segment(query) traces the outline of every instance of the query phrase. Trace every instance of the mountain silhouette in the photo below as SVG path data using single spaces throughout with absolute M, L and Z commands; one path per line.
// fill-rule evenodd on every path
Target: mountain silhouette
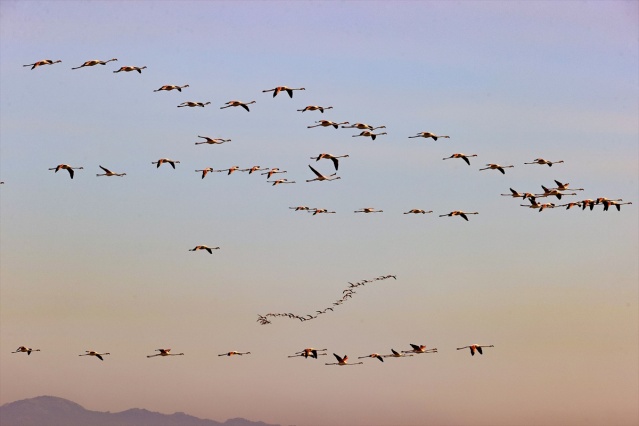
M 137 408 L 115 413 L 94 411 L 88 410 L 76 403 L 62 398 L 51 396 L 40 396 L 38 397 L 11 402 L 0 406 L 0 425 L 5 426 L 276 426 L 259 421 L 255 422 L 240 418 L 229 419 L 225 422 L 202 419 L 180 412 L 169 415 Z

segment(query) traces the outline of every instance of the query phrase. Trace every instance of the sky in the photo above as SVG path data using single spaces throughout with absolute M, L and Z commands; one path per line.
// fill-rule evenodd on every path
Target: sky
M 166 413 L 179 411 L 216 420 L 239 417 L 287 425 L 633 425 L 639 423 L 639 219 L 639 6 L 637 2 L 85 2 L 1 1 L 0 6 L 0 192 L 0 404 L 48 394 L 73 400 L 88 409 L 113 412 L 135 407 Z M 617 211 L 522 208 L 522 200 L 499 196 L 510 189 L 538 193 L 556 180 L 584 190 L 553 203 L 603 197 L 633 202 Z M 361 286 L 351 300 L 307 323 L 276 317 L 269 326 L 257 323 L 258 314 L 273 312 L 313 313 L 337 300 L 349 283 L 391 274 L 398 277 Z M 347 367 L 326 366 L 335 353 L 350 357 L 410 349 L 410 342 L 438 349 L 438 353 Z M 212 173 L 204 179 L 193 170 L 279 166 L 295 184 L 272 186 L 260 175 Z M 385 125 L 386 135 L 363 139 L 355 129 L 306 128 L 321 119 Z M 334 172 L 330 161 L 309 159 L 325 152 L 342 156 L 337 181 L 313 183 L 309 163 L 327 175 Z M 315 360 L 286 357 L 307 347 L 328 348 L 328 355 Z M 261 92 L 281 85 L 306 88 L 290 97 Z M 315 216 L 288 208 L 300 205 L 329 209 L 337 214 Z M 223 145 L 195 145 L 199 135 L 233 139 Z M 455 348 L 475 343 L 494 346 L 475 356 Z M 62 163 L 82 168 L 71 181 L 67 173 L 47 170 Z M 437 217 L 455 210 L 478 211 L 468 222 L 459 217 Z M 253 102 L 249 110 L 219 107 L 234 99 Z M 489 162 L 512 166 L 505 173 L 477 170 Z M 104 361 L 76 356 L 87 350 L 112 353 Z M 470 164 L 441 158 L 460 152 L 475 155 Z M 160 347 L 186 356 L 146 359 Z M 552 167 L 523 164 L 537 158 L 565 161 Z M 181 92 L 153 92 L 167 84 L 190 85 Z M 451 136 L 447 139 L 408 138 L 422 131 Z M 181 162 L 175 168 L 150 164 L 165 156 Z M 199 244 L 221 247 L 212 254 L 187 251 Z M 90 59 L 119 61 L 71 71 Z M 204 108 L 175 108 L 184 101 L 212 102 Z M 21 344 L 42 350 L 30 355 L 10 353 Z M 112 73 L 122 66 L 147 66 L 141 73 Z M 22 66 L 44 59 L 63 61 L 34 69 Z M 97 177 L 100 165 L 127 176 Z M 308 105 L 334 106 L 332 110 L 296 112 Z M 244 357 L 217 357 L 231 350 L 252 352 Z M 364 206 L 384 210 L 376 214 L 353 214 Z M 403 215 L 413 208 L 433 210 L 433 214 Z

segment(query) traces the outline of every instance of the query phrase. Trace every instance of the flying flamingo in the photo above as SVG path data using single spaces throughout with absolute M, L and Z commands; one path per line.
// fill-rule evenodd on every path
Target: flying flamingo
M 538 158 L 534 160 L 532 161 L 534 162 L 526 163 L 523 164 L 532 164 L 547 165 L 551 168 L 553 164 L 561 163 L 565 163 L 564 162 L 563 160 L 557 161 L 552 161 L 546 160 L 542 158 Z
M 353 212 L 356 213 L 372 213 L 383 212 L 383 210 L 375 210 L 374 208 L 370 208 L 366 207 L 368 208 L 363 208 Z
M 328 211 L 327 209 L 321 208 L 316 208 L 311 210 L 315 211 L 312 213 L 313 215 L 322 214 L 334 214 L 337 212 L 333 211 Z
M 202 136 L 198 135 L 197 137 L 205 139 L 204 141 L 196 142 L 195 141 L 195 145 L 204 144 L 221 144 L 232 141 L 230 140 L 232 139 L 211 138 L 206 136 Z
M 244 108 L 246 111 L 250 112 L 250 110 L 248 106 L 250 104 L 256 103 L 256 101 L 253 101 L 245 103 L 240 101 L 234 100 L 228 102 L 227 103 L 226 101 L 225 106 L 219 108 L 221 109 L 240 106 Z
M 573 207 L 578 206 L 576 207 L 581 207 L 581 202 L 570 202 L 570 203 L 559 205 L 555 207 L 566 207 L 566 210 L 570 209 Z
M 362 130 L 370 130 L 372 131 L 381 128 L 386 128 L 386 126 L 385 125 L 374 127 L 365 123 L 357 123 L 347 126 L 342 126 L 342 128 L 356 128 Z
M 500 166 L 499 164 L 491 163 L 485 165 L 489 167 L 487 167 L 479 169 L 480 171 L 483 170 L 489 170 L 487 169 L 495 170 L 495 169 L 500 171 L 503 174 L 505 174 L 504 168 L 511 168 L 515 167 L 513 165 L 505 166 Z
M 261 173 L 261 175 L 267 175 L 267 179 L 272 178 L 270 177 L 274 174 L 281 173 L 287 173 L 287 171 L 280 171 L 280 169 L 278 168 L 271 168 L 268 172 L 264 173 Z
M 293 181 L 288 181 L 288 180 L 284 178 L 285 179 L 280 179 L 273 181 L 267 181 L 268 183 L 272 183 L 272 186 L 275 186 L 281 184 L 293 184 L 297 182 Z
M 542 185 L 541 186 L 544 191 L 545 192 L 542 194 L 535 194 L 536 197 L 542 197 L 555 196 L 560 200 L 563 194 L 564 195 L 576 195 L 576 193 L 564 193 L 562 192 L 558 189 L 549 189 Z
M 48 59 L 44 60 L 42 60 L 37 62 L 33 64 L 23 65 L 25 67 L 31 66 L 32 67 L 31 70 L 35 69 L 37 67 L 44 65 L 51 65 L 53 64 L 62 62 L 61 60 L 57 60 L 55 61 Z
M 103 361 L 102 355 L 110 355 L 110 353 L 98 353 L 94 351 L 84 351 L 87 353 L 79 355 L 80 356 L 94 356 Z
M 338 170 L 339 162 L 338 158 L 344 158 L 349 157 L 349 155 L 345 155 L 335 156 L 331 154 L 327 153 L 322 153 L 315 157 L 310 157 L 310 159 L 316 159 L 314 160 L 318 161 L 321 159 L 330 159 L 333 163 L 336 171 Z
M 17 350 L 11 353 L 17 353 L 26 352 L 28 356 L 31 352 L 40 351 L 40 349 L 34 349 L 23 346 L 20 346 L 20 347 L 16 349 Z
M 515 198 L 524 198 L 522 199 L 529 198 L 535 198 L 535 195 L 531 193 L 519 193 L 513 189 L 509 188 L 511 192 L 510 194 L 499 194 L 502 196 L 509 196 Z
M 183 102 L 179 105 L 176 107 L 205 107 L 205 105 L 208 105 L 212 102 L 204 102 L 206 103 L 201 102 L 197 102 L 187 101 L 188 102 Z
M 468 219 L 467 215 L 474 214 L 480 214 L 477 212 L 469 212 L 457 211 L 453 211 L 451 212 L 443 215 L 439 215 L 439 217 L 443 217 L 448 216 L 448 217 L 459 216 L 468 221 Z
M 288 355 L 289 358 L 294 357 L 301 357 L 308 358 L 309 356 L 316 359 L 319 357 L 317 356 L 326 355 L 328 354 L 324 353 L 319 353 L 328 350 L 326 349 L 325 349 L 306 348 L 299 352 L 296 352 L 295 355 L 289 356 Z
M 82 65 L 77 67 L 71 68 L 72 70 L 79 69 L 83 67 L 85 67 L 94 66 L 99 64 L 101 65 L 105 65 L 109 62 L 114 61 L 118 61 L 116 60 L 118 59 L 114 58 L 106 61 L 96 60 L 92 60 L 84 62 Z
M 164 85 L 158 89 L 154 90 L 154 92 L 163 91 L 168 91 L 177 90 L 180 92 L 181 92 L 183 88 L 191 87 L 187 84 L 182 86 L 174 85 Z
M 557 188 L 556 189 L 560 191 L 572 190 L 574 191 L 578 190 L 582 191 L 585 189 L 581 188 L 569 188 L 569 183 L 561 183 L 560 181 L 556 180 L 553 181 L 557 184 Z
M 147 355 L 147 359 L 148 358 L 159 356 L 165 357 L 166 356 L 179 356 L 184 355 L 184 353 L 174 354 L 172 354 L 170 353 L 171 349 L 155 349 L 160 353 L 152 355 Z
M 632 204 L 632 202 L 625 202 L 621 203 L 616 200 L 606 200 L 601 202 L 604 206 L 603 211 L 608 211 L 609 206 L 615 206 L 618 211 L 620 211 L 622 205 Z
M 466 155 L 462 153 L 455 153 L 448 157 L 442 159 L 445 160 L 453 158 L 461 158 L 469 165 L 470 165 L 470 161 L 469 161 L 468 157 L 477 157 L 477 155 L 476 154 L 470 155 Z
M 144 69 L 148 68 L 145 66 L 141 67 L 131 66 L 124 66 L 119 69 L 120 70 L 114 71 L 112 72 L 117 73 L 124 71 L 125 72 L 127 72 L 136 71 L 141 74 L 143 69 Z
M 175 164 L 177 164 L 181 162 L 179 161 L 173 160 L 166 158 L 162 158 L 155 162 L 150 163 L 153 164 L 157 164 L 156 168 L 159 168 L 162 164 L 166 163 L 170 164 L 175 170 Z
M 212 254 L 212 250 L 216 250 L 221 248 L 219 247 L 209 247 L 205 245 L 197 245 L 199 246 L 195 246 L 193 249 L 189 249 L 189 251 L 192 251 L 205 250 Z
M 56 173 L 60 170 L 65 169 L 69 172 L 71 180 L 72 179 L 74 178 L 74 170 L 83 169 L 83 167 L 71 167 L 70 165 L 64 164 L 60 164 L 54 168 L 49 168 L 49 170 L 55 170 L 55 174 Z
M 311 111 L 319 110 L 322 113 L 324 113 L 324 110 L 333 109 L 333 107 L 332 106 L 326 107 L 312 105 L 308 105 L 310 106 L 306 106 L 304 109 L 296 110 L 300 112 Z
M 106 173 L 102 174 L 96 174 L 96 176 L 117 176 L 121 177 L 126 175 L 126 173 L 117 173 L 113 172 L 106 168 L 100 165 L 98 166 Z
M 589 199 L 585 199 L 580 201 L 581 205 L 582 203 L 582 210 L 584 210 L 589 206 L 591 211 L 592 211 L 596 203 L 595 204 L 595 200 Z
M 248 169 L 242 169 L 238 171 L 244 172 L 248 171 L 250 175 L 251 174 L 257 171 L 268 170 L 268 168 L 260 168 L 260 166 L 254 166 Z
M 409 138 L 415 138 L 420 137 L 427 138 L 431 138 L 435 141 L 437 141 L 438 138 L 450 138 L 450 136 L 439 136 L 433 133 L 429 132 L 420 132 L 413 136 L 409 136 Z
M 474 344 L 472 345 L 466 346 L 459 348 L 457 348 L 457 350 L 461 350 L 469 347 L 471 355 L 474 356 L 476 350 L 481 356 L 483 354 L 482 349 L 484 347 L 494 347 L 494 345 L 480 345 Z
M 411 344 L 412 349 L 407 351 L 402 351 L 402 353 L 413 353 L 417 354 L 426 353 L 435 353 L 437 352 L 437 348 L 430 349 L 426 349 L 426 345 L 416 345 L 411 343 L 410 346 Z
M 380 354 L 376 353 L 372 353 L 372 354 L 366 356 L 358 357 L 358 359 L 371 358 L 376 358 L 382 362 L 384 362 L 384 360 L 382 356 Z
M 340 357 L 340 356 L 334 353 L 333 354 L 338 362 L 336 363 L 325 363 L 325 365 L 332 365 L 347 366 L 352 365 L 363 364 L 363 362 L 359 362 L 350 364 L 348 362 L 348 357 L 346 354 L 344 357 Z
M 317 181 L 328 181 L 340 179 L 342 178 L 338 176 L 334 176 L 337 174 L 335 173 L 334 173 L 328 176 L 325 176 L 320 173 L 311 166 L 309 164 L 308 166 L 313 172 L 317 177 L 313 179 L 307 180 L 306 181 L 306 182 Z
M 289 209 L 294 209 L 296 211 L 306 210 L 310 210 L 312 209 L 306 206 L 297 206 L 295 207 L 289 207 Z
M 414 356 L 411 354 L 400 353 L 391 348 L 392 354 L 384 355 L 383 354 L 384 359 L 386 357 L 394 357 L 396 358 L 401 357 Z
M 251 354 L 251 352 L 245 352 L 232 351 L 225 353 L 217 355 L 219 356 L 229 356 L 240 355 Z
M 376 134 L 371 131 L 367 130 L 363 130 L 359 135 L 352 135 L 352 137 L 369 137 L 373 140 L 375 140 L 377 136 L 381 135 L 385 135 L 388 133 L 384 132 L 378 133 Z
M 293 96 L 293 91 L 298 90 L 305 90 L 305 88 L 290 88 L 286 86 L 279 86 L 272 89 L 264 90 L 261 92 L 265 93 L 270 92 L 274 92 L 272 97 L 276 97 L 279 93 L 284 91 L 288 93 L 289 97 L 292 98 Z
M 213 168 L 209 167 L 201 170 L 195 170 L 195 172 L 202 172 L 202 177 L 200 178 L 204 179 L 204 178 L 207 174 L 207 173 L 211 172 L 215 172 L 215 170 Z
M 324 127 L 332 126 L 336 129 L 338 129 L 340 124 L 349 124 L 349 122 L 344 122 L 338 123 L 328 120 L 319 120 L 321 121 L 316 121 L 316 125 L 307 126 L 307 128 L 312 128 L 321 126 Z
M 402 213 L 405 214 L 422 214 L 431 213 L 434 211 L 427 211 L 420 209 L 412 209 L 407 212 Z

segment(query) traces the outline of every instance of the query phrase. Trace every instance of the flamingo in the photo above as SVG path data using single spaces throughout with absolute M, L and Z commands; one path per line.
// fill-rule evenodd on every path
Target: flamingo
M 468 221 L 468 219 L 467 215 L 474 214 L 480 214 L 477 212 L 469 212 L 457 211 L 453 211 L 447 214 L 439 215 L 439 217 L 449 216 L 447 217 L 459 216 Z
M 207 174 L 207 173 L 211 172 L 215 172 L 215 170 L 213 168 L 209 167 L 201 170 L 195 170 L 195 172 L 202 172 L 202 177 L 200 178 L 204 179 L 204 178 Z
M 564 195 L 576 195 L 576 193 L 563 193 L 558 189 L 549 189 L 542 185 L 541 186 L 544 191 L 545 192 L 542 194 L 535 194 L 536 197 L 542 197 L 555 196 L 560 200 L 563 194 Z
M 242 169 L 238 171 L 244 172 L 248 171 L 250 175 L 251 174 L 257 171 L 268 170 L 268 168 L 260 168 L 260 166 L 254 166 L 248 169 Z
M 319 110 L 322 113 L 324 113 L 324 110 L 333 109 L 333 106 L 325 107 L 313 105 L 308 105 L 310 106 L 306 106 L 304 109 L 296 110 L 300 112 L 311 111 Z
M 316 359 L 319 357 L 317 356 L 326 355 L 328 354 L 324 353 L 319 353 L 328 350 L 326 349 L 325 349 L 306 348 L 299 352 L 296 352 L 295 355 L 289 356 L 288 355 L 289 358 L 294 357 L 301 357 L 308 358 L 309 356 Z
M 69 172 L 71 180 L 72 179 L 74 178 L 74 170 L 83 169 L 83 167 L 71 167 L 70 165 L 64 164 L 60 164 L 54 168 L 49 168 L 49 170 L 55 170 L 55 174 L 56 173 L 60 170 L 65 169 Z
M 334 173 L 328 176 L 325 176 L 320 173 L 311 166 L 309 164 L 308 166 L 313 172 L 317 177 L 313 179 L 307 180 L 306 181 L 306 182 L 317 181 L 328 181 L 340 179 L 342 178 L 338 176 L 334 176 L 337 174 L 335 173 Z
M 519 206 L 529 207 L 527 208 L 532 208 L 536 209 L 541 207 L 542 205 L 537 202 L 534 196 L 527 199 L 530 201 L 530 205 L 522 204 Z
M 334 214 L 337 212 L 333 211 L 328 211 L 327 209 L 321 208 L 316 208 L 311 210 L 315 211 L 312 213 L 313 215 L 322 214 Z
M 604 206 L 603 211 L 608 211 L 609 206 L 615 206 L 618 211 L 620 211 L 622 205 L 632 204 L 632 202 L 625 202 L 621 203 L 616 200 L 606 200 L 601 202 Z
M 94 66 L 99 64 L 101 65 L 105 65 L 109 62 L 114 61 L 118 61 L 116 60 L 118 59 L 114 58 L 106 61 L 96 60 L 92 60 L 84 62 L 82 65 L 77 67 L 71 68 L 72 70 L 79 69 L 83 67 L 85 67 Z
M 267 175 L 267 179 L 272 178 L 270 177 L 274 174 L 281 173 L 287 173 L 287 171 L 280 171 L 280 169 L 278 168 L 271 168 L 268 172 L 264 173 L 261 173 L 261 175 Z
M 437 348 L 430 349 L 426 349 L 426 345 L 416 345 L 411 343 L 410 345 L 413 349 L 406 351 L 402 351 L 402 353 L 413 353 L 417 354 L 426 353 L 435 353 L 437 352 Z
M 572 190 L 574 191 L 578 190 L 582 191 L 585 189 L 581 188 L 569 188 L 569 183 L 561 183 L 560 181 L 556 180 L 553 181 L 557 184 L 557 188 L 556 189 L 560 191 Z
M 212 250 L 216 250 L 221 248 L 219 247 L 209 247 L 205 245 L 198 245 L 193 248 L 188 250 L 191 251 L 205 250 L 211 254 L 213 253 Z
M 16 349 L 17 350 L 11 353 L 17 353 L 26 352 L 28 356 L 31 352 L 40 351 L 40 349 L 33 349 L 28 347 L 22 346 L 20 346 L 20 347 Z
M 106 168 L 100 165 L 98 166 L 106 173 L 102 174 L 96 174 L 96 176 L 117 176 L 121 177 L 126 175 L 126 173 L 117 173 L 113 172 Z
M 336 129 L 338 129 L 340 124 L 349 124 L 348 122 L 344 122 L 338 123 L 328 120 L 319 120 L 321 121 L 316 121 L 316 125 L 307 126 L 307 128 L 312 128 L 321 126 L 324 127 L 332 126 Z
M 201 102 L 197 102 L 187 101 L 188 102 L 184 102 L 177 106 L 178 107 L 205 107 L 205 105 L 209 105 L 211 102 L 204 102 L 206 103 Z
M 352 135 L 352 137 L 371 137 L 372 140 L 375 140 L 377 136 L 381 135 L 385 135 L 388 133 L 384 132 L 378 133 L 376 134 L 371 131 L 367 130 L 363 130 L 359 135 Z
M 310 210 L 312 209 L 306 206 L 297 206 L 295 207 L 289 207 L 289 209 L 294 209 L 295 211 Z
M 251 352 L 245 352 L 232 351 L 225 353 L 217 355 L 219 356 L 229 356 L 240 355 L 251 354 Z
M 117 73 L 124 71 L 125 72 L 127 72 L 136 71 L 141 74 L 143 69 L 144 69 L 148 68 L 145 66 L 141 67 L 131 66 L 124 66 L 119 69 L 120 70 L 114 71 L 112 72 Z
M 344 354 L 344 357 L 340 357 L 340 356 L 334 353 L 333 354 L 338 362 L 336 363 L 325 363 L 325 365 L 332 365 L 347 366 L 352 365 L 363 364 L 363 362 L 358 362 L 350 364 L 348 362 L 348 356 Z
M 553 203 L 544 203 L 540 205 L 539 212 L 540 212 L 547 208 L 554 208 L 555 206 L 555 204 Z
M 513 189 L 511 188 L 509 188 L 511 192 L 510 194 L 499 194 L 502 196 L 509 196 L 514 198 L 518 198 L 520 197 L 524 199 L 527 198 L 535 198 L 534 194 L 530 193 L 519 193 Z
M 412 209 L 407 212 L 402 213 L 405 214 L 422 214 L 431 213 L 434 211 L 427 211 L 420 209 Z
M 538 158 L 529 163 L 523 163 L 526 164 L 532 164 L 547 165 L 551 168 L 553 164 L 561 163 L 565 163 L 564 162 L 563 160 L 557 161 L 552 161 L 546 160 L 542 158 Z
M 87 353 L 79 355 L 80 356 L 94 356 L 103 361 L 102 355 L 110 355 L 110 353 L 98 353 L 94 351 L 84 351 Z
M 589 199 L 585 199 L 580 201 L 581 205 L 582 203 L 582 210 L 585 210 L 587 206 L 589 206 L 591 211 L 592 211 L 596 203 L 595 204 L 595 200 Z
M 238 170 L 239 170 L 239 166 L 233 166 L 228 169 L 215 170 L 215 172 L 221 172 L 228 171 L 228 174 L 226 175 L 230 175 L 234 172 Z
M 392 354 L 384 355 L 383 356 L 384 358 L 389 357 L 393 357 L 398 358 L 396 357 L 401 357 L 414 356 L 411 354 L 400 353 L 391 348 Z
M 384 360 L 382 356 L 380 354 L 376 353 L 372 353 L 372 354 L 366 356 L 358 357 L 358 359 L 369 358 L 376 358 L 382 362 L 384 362 Z
M 336 171 L 338 170 L 339 162 L 338 158 L 344 158 L 349 157 L 349 155 L 345 155 L 335 156 L 328 153 L 322 153 L 315 157 L 310 157 L 310 159 L 316 159 L 314 160 L 318 161 L 321 159 L 330 159 L 333 163 Z
M 170 353 L 171 349 L 155 349 L 160 353 L 152 355 L 147 355 L 147 359 L 148 358 L 159 356 L 165 357 L 168 356 L 179 356 L 184 355 L 184 353 L 174 354 L 172 354 Z
M 183 88 L 191 87 L 187 84 L 182 86 L 174 85 L 164 85 L 158 89 L 154 90 L 154 92 L 163 91 L 168 91 L 177 90 L 180 92 L 181 92 Z
M 438 138 L 450 138 L 450 136 L 439 136 L 433 133 L 429 132 L 420 132 L 413 136 L 409 136 L 409 138 L 415 138 L 420 137 L 427 138 L 431 138 L 435 141 L 437 141 Z
M 35 69 L 37 67 L 44 65 L 53 65 L 53 64 L 62 62 L 61 60 L 57 60 L 55 61 L 48 59 L 44 60 L 38 61 L 32 64 L 24 65 L 22 66 L 27 67 L 31 66 L 32 67 L 31 70 Z
M 466 155 L 462 153 L 455 153 L 448 157 L 442 159 L 445 160 L 453 158 L 461 158 L 469 165 L 470 165 L 470 161 L 469 161 L 468 157 L 477 157 L 477 155 L 476 154 L 470 155 Z
M 359 123 L 360 122 L 347 126 L 342 126 L 342 128 L 356 128 L 362 130 L 370 130 L 372 131 L 381 128 L 386 128 L 386 126 L 385 125 L 374 127 L 370 125 L 363 123 Z
M 252 104 L 257 102 L 253 101 L 245 103 L 240 101 L 235 100 L 231 100 L 233 101 L 226 102 L 225 106 L 219 108 L 222 109 L 231 107 L 235 107 L 239 106 L 243 107 L 246 111 L 250 112 L 250 108 L 246 105 Z
M 484 347 L 494 347 L 494 345 L 485 345 L 471 344 L 473 345 L 466 346 L 459 348 L 457 348 L 457 350 L 461 350 L 469 347 L 471 355 L 474 356 L 476 350 L 481 356 L 483 354 L 482 349 Z
M 155 162 L 150 163 L 153 164 L 157 164 L 156 168 L 159 168 L 163 163 L 167 163 L 171 165 L 174 169 L 176 168 L 175 165 L 176 164 L 180 163 L 180 161 L 173 160 L 166 158 L 162 158 Z
M 205 136 L 200 136 L 198 135 L 197 137 L 205 139 L 204 141 L 196 142 L 195 141 L 195 145 L 204 144 L 221 144 L 232 141 L 230 140 L 232 139 L 212 138 Z
M 281 184 L 293 184 L 297 182 L 293 181 L 289 181 L 286 179 L 277 179 L 279 180 L 271 181 L 267 181 L 268 183 L 272 183 L 272 186 L 275 186 Z
M 298 90 L 305 90 L 305 88 L 290 88 L 286 86 L 279 86 L 272 89 L 264 90 L 261 92 L 265 93 L 270 92 L 274 92 L 272 97 L 276 97 L 279 93 L 284 91 L 288 93 L 289 97 L 292 98 L 293 96 L 293 91 Z
M 570 209 L 573 207 L 578 206 L 576 207 L 581 207 L 581 202 L 570 202 L 570 203 L 559 205 L 555 207 L 566 207 L 566 210 Z
M 362 208 L 359 210 L 353 212 L 356 213 L 372 213 L 383 212 L 383 210 L 375 210 L 374 208 L 370 208 L 366 207 L 368 208 Z
M 511 168 L 515 167 L 513 165 L 505 166 L 500 166 L 499 164 L 491 163 L 485 165 L 489 167 L 486 167 L 478 170 L 489 170 L 487 169 L 496 170 L 494 169 L 498 170 L 503 174 L 505 174 L 504 168 Z

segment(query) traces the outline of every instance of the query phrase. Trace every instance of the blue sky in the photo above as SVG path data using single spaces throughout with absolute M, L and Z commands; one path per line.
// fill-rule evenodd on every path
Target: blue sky
M 522 424 L 637 424 L 639 329 L 637 197 L 638 191 L 638 31 L 636 2 L 24 2 L 1 2 L 0 145 L 1 304 L 0 403 L 46 394 L 69 398 L 90 409 L 116 411 L 136 406 L 164 412 L 182 411 L 219 420 L 238 416 L 285 424 L 434 424 L 503 425 Z M 570 200 L 607 196 L 635 203 L 610 212 L 555 209 L 539 213 L 502 194 L 510 188 L 537 193 L 555 179 L 585 190 Z M 440 348 L 438 353 L 344 369 L 286 356 L 311 345 L 352 357 L 407 348 L 411 342 Z M 254 319 L 268 312 L 311 312 L 329 305 L 351 281 L 395 273 L 399 278 L 368 285 L 337 311 L 304 324 L 282 319 L 261 327 Z M 259 175 L 213 173 L 202 180 L 195 168 L 280 167 L 295 184 L 272 187 Z M 355 139 L 353 129 L 306 128 L 321 119 L 386 125 L 387 136 Z M 309 160 L 321 152 L 351 155 L 341 161 L 338 181 L 305 183 L 313 177 L 307 164 L 332 174 L 331 162 Z M 454 349 L 473 343 L 496 345 L 479 358 Z M 145 356 L 162 346 L 187 354 L 183 357 L 147 360 Z M 279 85 L 307 88 L 290 98 L 261 92 Z M 297 205 L 329 208 L 338 214 L 319 216 L 287 209 Z M 74 178 L 47 170 L 61 163 L 84 167 Z M 233 139 L 225 145 L 194 145 L 198 134 Z M 103 362 L 76 356 L 89 349 L 113 353 Z M 218 109 L 230 100 L 255 101 L 249 113 L 239 108 Z M 478 154 L 469 167 L 461 160 L 441 161 L 455 152 Z M 505 173 L 477 170 L 488 162 L 516 166 Z M 450 135 L 450 139 L 408 139 L 421 130 Z M 566 161 L 552 167 L 522 164 L 539 157 Z M 23 344 L 43 349 L 29 357 L 8 353 Z M 454 210 L 479 211 L 469 219 L 436 217 Z M 70 70 L 95 58 L 119 60 L 103 66 Z M 163 156 L 181 161 L 175 170 L 150 164 Z M 61 59 L 63 63 L 31 69 L 21 66 L 43 59 Z M 100 164 L 128 176 L 97 179 Z M 222 247 L 213 254 L 187 251 L 198 243 Z M 152 92 L 164 84 L 191 85 L 181 92 Z M 148 66 L 142 73 L 111 73 L 124 65 Z M 175 108 L 183 101 L 211 101 L 206 108 Z M 228 350 L 252 351 L 246 358 L 217 358 Z M 295 111 L 308 105 L 334 106 L 324 113 Z M 375 215 L 352 214 L 364 206 L 385 210 Z M 402 215 L 412 207 L 435 211 L 428 215 Z

